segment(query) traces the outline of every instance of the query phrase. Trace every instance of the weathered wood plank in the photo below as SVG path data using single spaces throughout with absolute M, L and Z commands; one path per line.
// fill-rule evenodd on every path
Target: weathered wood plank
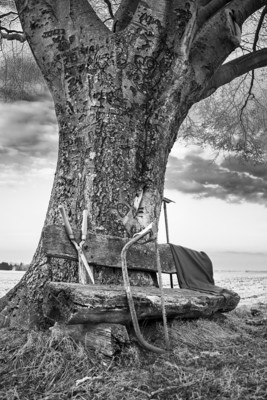
M 124 288 L 119 286 L 109 286 L 85 285 L 56 282 L 48 282 L 45 287 L 43 309 L 45 315 L 52 320 L 69 324 L 100 323 L 120 323 L 124 324 L 131 321 L 127 300 Z M 164 289 L 166 312 L 168 318 L 186 318 L 207 317 L 218 311 L 223 312 L 227 312 L 233 310 L 238 304 L 240 297 L 234 292 L 226 290 L 224 294 L 217 295 L 184 289 Z M 137 316 L 139 320 L 150 319 L 159 319 L 162 315 L 160 293 L 159 289 L 152 287 L 133 287 L 132 290 Z
M 88 263 L 103 266 L 117 268 L 121 268 L 121 257 L 120 259 L 121 250 L 128 241 L 127 239 L 109 236 L 99 235 L 88 233 L 87 238 L 83 247 Z M 70 241 L 63 226 L 51 225 L 47 225 L 43 232 L 43 244 L 45 252 L 49 256 L 77 260 L 77 253 L 74 247 Z M 129 250 L 127 258 L 128 268 L 142 271 L 157 271 L 155 260 L 154 243 L 149 243 L 144 245 L 135 245 Z M 162 271 L 166 273 L 176 273 L 175 267 L 169 244 L 160 244 L 159 247 Z M 80 232 L 75 230 L 74 234 L 78 244 L 80 241 Z

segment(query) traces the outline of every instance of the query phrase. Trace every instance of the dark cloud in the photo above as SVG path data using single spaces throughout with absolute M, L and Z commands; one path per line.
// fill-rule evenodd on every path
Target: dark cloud
M 229 170 L 243 173 L 247 173 L 252 176 L 260 178 L 267 179 L 267 165 L 265 164 L 254 164 L 246 162 L 235 157 L 226 157 L 221 164 L 221 166 L 229 169 Z
M 57 154 L 57 125 L 53 105 L 50 100 L 33 102 L 0 103 L 0 184 L 10 184 L 18 182 L 22 174 L 24 178 L 33 174 L 40 176 L 53 173 L 55 166 Z M 179 157 L 170 156 L 166 176 L 166 189 L 173 189 L 199 197 L 204 198 L 212 197 L 231 202 L 240 202 L 247 201 L 267 205 L 267 165 L 253 165 L 240 161 L 233 157 L 229 157 L 219 162 L 207 158 L 202 150 L 196 147 L 187 149 L 183 156 Z
M 56 117 L 51 101 L 46 100 L 44 101 L 5 103 L 0 103 L 0 186 L 4 187 L 21 185 L 32 179 L 33 175 L 41 179 L 51 179 L 55 170 L 57 154 L 57 145 L 58 141 Z
M 166 177 L 166 189 L 174 189 L 184 193 L 192 194 L 197 197 L 204 198 L 212 197 L 231 202 L 252 202 L 267 205 L 267 165 L 262 165 L 254 166 L 248 163 L 242 162 L 232 157 L 229 157 L 220 163 L 204 158 L 203 153 L 194 151 L 192 152 L 187 152 L 183 158 L 177 158 L 170 155 Z
M 16 173 L 30 173 L 33 169 L 38 170 L 44 170 L 48 168 L 54 168 L 57 155 L 57 142 L 58 140 L 56 119 L 52 102 L 47 100 L 45 101 L 6 103 L 0 103 L 0 170 L 1 178 L 5 180 L 5 174 Z

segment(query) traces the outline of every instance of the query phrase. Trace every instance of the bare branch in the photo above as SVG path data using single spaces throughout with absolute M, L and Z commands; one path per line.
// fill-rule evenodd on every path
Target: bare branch
M 104 0 L 104 3 L 108 6 L 108 10 L 111 18 L 114 19 L 114 16 L 111 2 L 109 1 L 111 0 Z
M 11 11 L 10 12 L 3 14 L 0 15 L 0 19 L 2 19 L 13 14 L 15 15 L 19 15 L 15 12 Z
M 26 41 L 26 37 L 24 33 L 12 30 L 11 31 L 5 28 L 1 27 L 0 28 L 0 38 L 2 38 L 8 40 L 16 40 L 21 42 L 22 43 Z
M 243 122 L 243 114 L 246 108 L 248 103 L 254 96 L 252 92 L 255 78 L 255 72 L 253 68 L 252 73 L 251 80 L 249 89 L 244 103 L 240 111 L 240 115 L 239 117 L 241 126 L 244 133 L 244 141 L 246 145 L 247 139 L 247 131 L 245 126 Z
M 5 31 L 7 33 L 15 33 L 23 35 L 23 32 L 21 31 L 7 29 L 7 28 L 0 26 L 0 30 L 3 31 Z
M 241 106 L 240 115 L 240 123 L 242 128 L 244 132 L 244 141 L 246 145 L 247 139 L 247 131 L 245 126 L 243 122 L 243 114 L 248 104 L 248 103 L 254 96 L 252 92 L 255 78 L 255 71 L 256 70 L 252 69 L 251 74 L 251 79 L 249 89 L 246 98 L 242 107 Z M 261 28 L 266 14 L 267 14 L 267 5 L 263 10 L 260 17 L 255 34 L 253 45 L 253 52 L 256 52 L 257 48 L 257 45 Z
M 211 0 L 213 1 L 209 1 L 205 7 L 201 7 L 198 15 L 197 20 L 198 30 L 202 27 L 205 22 L 214 15 L 227 4 L 231 1 L 229 0 Z
M 260 31 L 262 27 L 263 22 L 266 14 L 267 14 L 267 5 L 263 10 L 260 17 L 257 28 L 255 34 L 253 45 L 253 51 L 256 51 L 256 49 L 259 37 Z
M 267 0 L 232 0 L 231 4 L 230 2 L 230 7 L 235 17 L 235 22 L 241 27 L 246 20 L 254 13 L 258 10 L 267 5 Z
M 267 65 L 267 49 L 262 49 L 255 52 L 247 54 L 229 62 L 223 65 L 216 71 L 205 90 L 204 98 L 214 93 L 216 89 L 230 82 L 234 79 L 254 69 L 263 67 Z

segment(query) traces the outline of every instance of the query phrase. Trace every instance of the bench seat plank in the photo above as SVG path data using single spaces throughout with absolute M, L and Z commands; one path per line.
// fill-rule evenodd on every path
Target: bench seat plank
M 67 324 L 106 323 L 129 323 L 131 320 L 125 289 L 121 286 L 93 285 L 84 285 L 71 283 L 55 282 L 48 282 L 45 287 L 43 309 L 46 316 L 51 320 Z M 227 294 L 215 294 L 199 292 L 194 290 L 182 289 L 164 289 L 164 295 L 166 314 L 168 318 L 189 318 L 208 317 L 217 312 L 227 312 L 233 310 L 238 304 L 240 297 L 235 292 L 227 290 Z M 132 291 L 138 320 L 151 319 L 158 319 L 162 317 L 160 290 L 154 287 L 132 287 Z

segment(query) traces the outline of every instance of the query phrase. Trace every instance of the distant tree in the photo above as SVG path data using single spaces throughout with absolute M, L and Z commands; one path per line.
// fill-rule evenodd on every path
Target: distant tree
M 98 2 L 83 0 L 16 0 L 23 31 L 53 97 L 59 128 L 59 155 L 54 184 L 44 226 L 62 223 L 58 206 L 63 203 L 74 228 L 80 228 L 83 209 L 88 209 L 88 226 L 91 233 L 121 237 L 130 237 L 152 222 L 158 223 L 163 193 L 165 171 L 169 153 L 176 139 L 181 125 L 193 104 L 208 97 L 220 87 L 253 70 L 267 65 L 267 48 L 255 49 L 249 53 L 234 57 L 233 51 L 240 46 L 242 29 L 249 17 L 267 4 L 267 0 L 190 0 L 186 1 L 152 0 L 122 0 L 115 13 L 112 8 L 115 2 L 104 0 L 100 3 L 106 7 L 106 14 L 97 15 L 94 8 Z M 47 257 L 41 239 L 30 268 L 21 281 L 0 303 L 2 321 L 12 324 L 41 325 L 45 323 L 42 311 L 43 291 L 44 284 L 50 280 L 72 281 L 77 282 L 77 262 Z M 104 267 L 96 271 L 95 281 L 99 283 L 109 282 L 110 275 Z M 261 31 L 261 17 L 266 11 L 263 7 L 255 32 L 257 36 Z M 140 272 L 140 283 L 150 279 Z M 113 24 L 110 29 L 103 21 L 109 22 L 112 17 Z M 234 58 L 224 63 L 231 53 Z
M 0 270 L 12 270 L 12 265 L 6 262 L 1 262 L 0 265 Z
M 42 96 L 48 96 L 48 89 L 41 72 L 33 57 L 20 24 L 18 15 L 16 11 L 14 2 L 10 0 L 9 1 L 1 2 L 0 7 L 0 98 L 4 101 L 15 101 L 22 100 L 31 101 Z

